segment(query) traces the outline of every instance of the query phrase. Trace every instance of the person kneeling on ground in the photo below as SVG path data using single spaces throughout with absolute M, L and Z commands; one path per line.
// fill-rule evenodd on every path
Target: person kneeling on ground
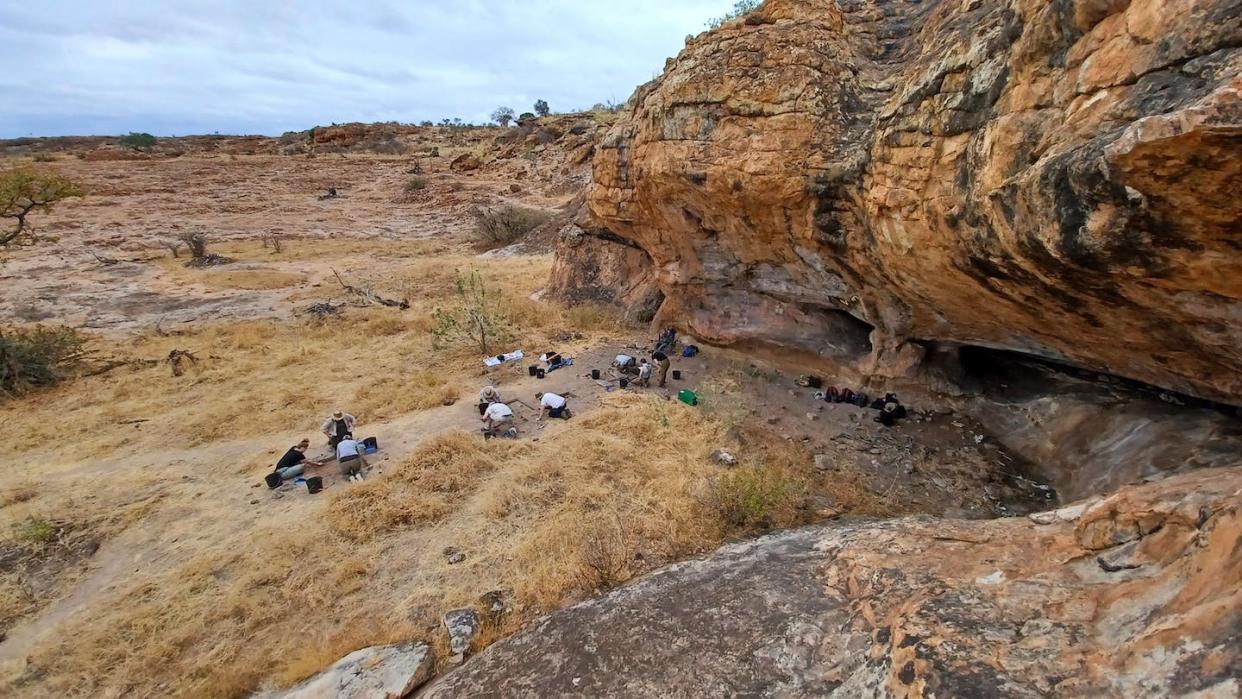
M 611 366 L 619 371 L 622 375 L 637 375 L 639 371 L 635 359 L 628 355 L 621 354 L 616 356 Z
M 357 421 L 355 417 L 340 410 L 336 410 L 321 426 L 321 430 L 328 438 L 328 444 L 334 450 L 345 436 L 353 433 L 356 428 Z
M 633 386 L 649 387 L 653 372 L 653 366 L 643 358 L 639 364 L 637 377 L 632 382 Z
M 480 415 L 484 415 L 488 407 L 493 404 L 502 402 L 501 396 L 498 390 L 493 386 L 487 386 L 480 391 L 479 398 L 479 402 L 478 406 Z
M 338 462 L 340 466 L 342 475 L 347 481 L 363 481 L 362 469 L 369 466 L 363 455 L 365 448 L 361 442 L 355 440 L 352 434 L 346 434 L 336 446 Z
M 483 432 L 485 439 L 502 433 L 508 436 L 516 436 L 516 429 L 513 425 L 514 414 L 507 404 L 500 402 L 494 402 L 487 407 L 481 419 L 484 425 Z
M 540 412 L 536 420 L 540 422 L 545 414 L 552 418 L 556 418 L 569 419 L 572 415 L 567 404 L 567 398 L 553 393 L 537 393 L 536 398 L 540 403 Z
M 661 351 L 657 351 L 652 353 L 652 359 L 657 363 L 658 369 L 658 386 L 662 388 L 666 386 L 667 378 L 671 363 L 667 355 Z
M 300 443 L 289 449 L 280 459 L 273 470 L 281 476 L 282 480 L 290 480 L 304 474 L 306 466 L 320 467 L 321 464 L 306 458 L 305 453 L 311 442 L 307 439 L 303 439 Z

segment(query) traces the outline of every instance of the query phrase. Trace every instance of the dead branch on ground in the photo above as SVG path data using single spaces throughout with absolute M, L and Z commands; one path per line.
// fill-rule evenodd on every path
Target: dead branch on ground
M 339 273 L 333 267 L 332 271 L 340 285 L 348 292 L 354 295 L 367 304 L 377 304 L 393 308 L 404 310 L 410 307 L 408 300 L 404 299 L 399 301 L 380 296 L 368 288 L 362 288 L 353 286 L 345 282 Z

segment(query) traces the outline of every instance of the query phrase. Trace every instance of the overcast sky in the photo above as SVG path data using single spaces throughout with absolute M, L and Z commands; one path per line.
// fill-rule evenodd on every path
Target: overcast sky
M 526 112 L 541 97 L 557 110 L 587 107 L 598 102 L 627 100 L 635 87 L 661 72 L 666 58 L 680 52 L 687 34 L 699 34 L 707 20 L 728 10 L 733 0 L 381 0 L 1 0 L 0 19 L 0 136 L 111 134 L 140 131 L 163 135 L 221 132 L 274 134 L 332 122 L 415 121 L 456 117 L 481 123 L 501 104 Z

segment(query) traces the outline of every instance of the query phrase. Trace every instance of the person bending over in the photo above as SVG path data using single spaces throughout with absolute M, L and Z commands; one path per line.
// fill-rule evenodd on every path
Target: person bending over
M 357 421 L 355 417 L 337 409 L 321 426 L 321 430 L 328 439 L 328 443 L 331 448 L 336 448 L 345 435 L 353 433 L 356 429 Z
M 666 386 L 667 378 L 671 363 L 667 355 L 661 351 L 657 351 L 652 354 L 652 358 L 656 363 L 658 367 L 657 379 L 658 381 L 658 386 L 662 388 Z
M 540 410 L 539 415 L 536 420 L 541 421 L 545 414 L 549 417 L 556 418 L 569 419 L 572 415 L 567 404 L 567 398 L 553 393 L 537 393 L 536 398 L 540 403 Z
M 649 387 L 653 373 L 653 366 L 645 359 L 641 359 L 638 368 L 638 374 L 632 382 L 632 385 L 644 387 Z
M 479 398 L 479 412 L 481 416 L 484 415 L 488 407 L 493 404 L 502 402 L 501 393 L 493 386 L 487 386 L 480 391 Z
M 502 434 L 516 433 L 516 429 L 513 427 L 514 413 L 504 402 L 493 402 L 485 410 L 481 420 L 483 424 L 483 435 L 488 438 Z
M 306 466 L 320 467 L 320 463 L 307 459 L 305 453 L 311 443 L 308 439 L 304 439 L 288 450 L 277 463 L 274 470 L 281 476 L 282 480 L 291 480 L 304 474 Z

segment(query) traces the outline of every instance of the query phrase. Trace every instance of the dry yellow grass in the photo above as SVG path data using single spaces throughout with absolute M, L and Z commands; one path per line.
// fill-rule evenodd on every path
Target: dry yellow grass
M 505 348 L 563 346 L 556 338 L 572 327 L 593 341 L 624 329 L 617 316 L 587 307 L 568 309 L 529 300 L 545 279 L 551 259 L 544 257 L 485 262 L 466 257 L 414 257 L 392 278 L 385 278 L 383 287 L 410 299 L 413 307 L 404 311 L 378 307 L 350 310 L 327 322 L 261 320 L 197 326 L 167 334 L 150 331 L 135 334 L 119 346 L 109 337 L 95 343 L 99 355 L 156 360 L 176 349 L 191 350 L 201 360 L 181 377 L 172 377 L 166 364 L 117 369 L 105 375 L 81 379 L 17 402 L 0 403 L 0 417 L 8 426 L 0 446 L 20 460 L 36 453 L 44 460 L 99 458 L 121 452 L 188 447 L 301 429 L 313 434 L 324 414 L 337 406 L 348 406 L 361 420 L 374 421 L 438 406 L 458 397 L 458 388 L 477 372 L 479 351 L 466 345 L 435 351 L 429 331 L 433 309 L 452 302 L 452 281 L 456 269 L 478 269 L 501 296 L 511 335 L 501 338 Z M 370 283 L 360 272 L 357 283 Z
M 454 432 L 434 437 L 385 476 L 276 513 L 259 526 L 236 531 L 226 522 L 198 521 L 210 531 L 191 554 L 157 570 L 138 570 L 92 600 L 88 608 L 32 654 L 32 666 L 12 689 L 31 694 L 90 694 L 105 690 L 190 696 L 238 696 L 271 679 L 288 684 L 365 645 L 427 635 L 443 610 L 472 603 L 493 589 L 513 590 L 521 619 L 718 542 L 719 534 L 702 496 L 717 473 L 707 451 L 720 438 L 719 425 L 692 409 L 644 396 L 623 396 L 535 442 L 484 441 L 477 436 Z M 467 562 L 450 568 L 441 551 L 450 544 L 467 553 Z

